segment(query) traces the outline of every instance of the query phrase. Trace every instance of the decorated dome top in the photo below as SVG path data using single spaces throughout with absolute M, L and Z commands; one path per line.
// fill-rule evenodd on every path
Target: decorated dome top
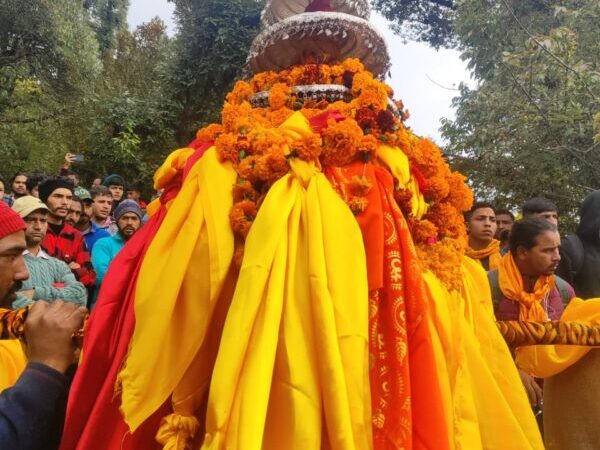
M 268 0 L 266 5 L 262 13 L 262 27 L 266 28 L 289 17 L 306 12 L 324 11 L 327 12 L 340 12 L 359 17 L 368 20 L 370 16 L 370 8 L 368 0 L 272 0 Z
M 263 30 L 256 38 L 251 47 L 246 66 L 246 70 L 252 74 L 268 71 L 279 71 L 295 65 L 308 63 L 331 64 L 338 63 L 348 58 L 358 58 L 369 71 L 380 77 L 384 77 L 389 70 L 389 56 L 384 38 L 380 33 L 367 19 L 369 15 L 369 5 L 367 0 L 269 0 L 263 12 Z

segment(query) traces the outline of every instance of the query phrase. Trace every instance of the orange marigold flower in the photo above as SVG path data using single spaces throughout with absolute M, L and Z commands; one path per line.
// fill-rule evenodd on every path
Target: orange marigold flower
M 255 202 L 248 200 L 244 200 L 233 205 L 229 215 L 231 227 L 235 234 L 245 238 L 249 231 L 253 221 L 256 216 L 258 211 Z
M 223 133 L 223 129 L 222 125 L 218 124 L 211 124 L 197 131 L 196 138 L 201 142 L 205 142 L 214 141 L 219 135 Z
M 346 71 L 354 72 L 356 73 L 365 71 L 364 65 L 362 63 L 359 59 L 355 58 L 348 58 L 341 63 L 342 68 Z
M 250 84 L 242 80 L 238 80 L 233 89 L 226 97 L 226 101 L 237 105 L 243 102 L 248 100 L 250 96 L 254 93 L 254 91 Z
M 473 193 L 466 183 L 466 177 L 457 172 L 452 172 L 447 179 L 449 184 L 449 194 L 447 200 L 460 212 L 466 212 L 472 207 L 473 201 Z
M 447 197 L 449 193 L 450 187 L 447 180 L 443 176 L 435 175 L 427 178 L 427 190 L 424 194 L 428 197 L 433 199 L 437 201 L 441 201 Z
M 316 161 L 321 154 L 323 149 L 322 144 L 322 140 L 319 134 L 310 134 L 298 140 L 294 141 L 291 145 L 292 152 L 296 154 L 301 159 L 309 162 Z
M 237 135 L 230 133 L 223 133 L 218 136 L 215 140 L 215 146 L 220 157 L 221 161 L 230 161 L 233 163 L 237 163 L 238 159 L 237 142 Z
M 462 249 L 458 241 L 451 239 L 445 239 L 432 245 L 421 244 L 416 246 L 418 256 L 422 266 L 426 270 L 431 270 L 446 287 L 450 290 L 460 291 L 462 287 L 461 258 L 464 253 L 464 249 Z
M 282 154 L 285 154 L 288 147 L 289 138 L 278 130 L 275 128 L 258 127 L 253 129 L 248 136 L 253 152 L 260 155 L 274 152 Z
M 346 119 L 339 122 L 329 119 L 327 128 L 323 129 L 322 136 L 324 144 L 323 155 L 323 163 L 326 165 L 333 165 L 340 166 L 348 164 L 354 160 L 360 147 L 364 134 L 354 119 Z
M 235 185 L 234 183 L 232 192 L 233 196 L 233 202 L 237 203 L 244 200 L 250 200 L 256 202 L 260 194 L 255 190 L 253 186 L 249 181 L 241 179 Z
M 288 105 L 291 99 L 291 93 L 292 95 L 291 87 L 285 84 L 281 83 L 274 84 L 269 93 L 269 102 L 270 106 L 273 110 L 277 110 L 282 108 Z
M 348 188 L 351 193 L 356 196 L 362 197 L 366 195 L 370 191 L 372 187 L 372 183 L 369 179 L 365 177 L 361 177 L 354 175 L 350 180 L 348 184 Z
M 257 178 L 262 181 L 273 182 L 277 180 L 289 172 L 289 162 L 283 153 L 271 152 L 258 157 L 256 161 L 255 170 Z
M 265 117 L 272 125 L 274 127 L 278 127 L 282 124 L 293 114 L 293 110 L 284 107 L 275 111 L 269 110 L 266 112 Z
M 357 215 L 365 211 L 368 205 L 368 201 L 366 198 L 362 197 L 355 196 L 351 198 L 350 198 L 347 203 L 354 215 Z
M 371 161 L 376 155 L 379 144 L 377 139 L 372 135 L 365 135 L 367 136 L 362 136 L 361 141 L 359 147 L 359 151 L 361 155 L 365 161 Z
M 411 234 L 414 242 L 418 244 L 431 244 L 438 240 L 438 229 L 433 223 L 428 220 L 417 220 L 411 217 L 409 220 L 409 225 L 411 230 Z
M 247 180 L 251 183 L 255 183 L 258 179 L 258 175 L 256 169 L 257 160 L 257 156 L 251 155 L 242 159 L 237 165 L 237 169 L 238 175 L 242 178 Z
M 377 113 L 370 108 L 361 108 L 356 111 L 355 121 L 356 120 L 360 127 L 364 130 L 370 129 L 371 130 L 377 127 Z
M 231 132 L 236 133 L 240 132 L 240 124 L 249 124 L 249 118 L 252 117 L 252 107 L 249 102 L 245 101 L 238 105 L 228 102 L 225 103 L 223 108 L 222 115 L 223 129 L 224 127 L 225 132 Z

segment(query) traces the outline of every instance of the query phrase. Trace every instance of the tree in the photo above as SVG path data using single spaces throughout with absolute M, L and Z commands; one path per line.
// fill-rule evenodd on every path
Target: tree
M 372 4 L 374 9 L 378 11 L 392 23 L 392 30 L 408 39 L 425 42 L 435 48 L 456 46 L 456 40 L 452 28 L 455 11 L 457 6 L 453 0 L 373 0 Z
M 101 51 L 107 51 L 112 50 L 116 46 L 117 36 L 119 32 L 127 29 L 127 13 L 129 4 L 129 0 L 84 0 L 84 6 L 89 10 L 92 23 L 96 31 L 98 44 Z
M 495 200 L 516 208 L 527 198 L 536 195 L 545 195 L 556 201 L 567 223 L 571 223 L 579 202 L 588 190 L 600 188 L 600 148 L 594 142 L 594 116 L 600 109 L 600 30 L 597 25 L 600 9 L 598 2 L 563 1 L 559 2 L 511 2 L 503 0 L 492 8 L 483 0 L 468 0 L 461 5 L 455 24 L 455 29 L 478 84 L 476 90 L 461 86 L 461 95 L 454 100 L 458 115 L 454 121 L 445 121 L 442 130 L 449 142 L 447 153 L 452 163 L 469 177 L 478 197 Z
M 100 70 L 100 66 L 94 34 L 87 20 L 87 15 L 80 2 L 69 0 L 34 0 L 28 1 L 0 0 L 0 155 L 5 173 L 26 169 L 38 170 L 52 163 L 58 163 L 77 135 L 70 125 L 79 116 L 78 111 L 88 95 Z
M 240 77 L 252 40 L 258 32 L 263 1 L 253 0 L 173 0 L 176 6 L 175 15 L 179 29 L 174 48 L 175 58 L 171 67 L 169 84 L 172 91 L 172 97 L 180 106 L 176 136 L 178 143 L 183 146 L 192 139 L 197 129 L 210 122 L 218 120 L 225 95 L 233 85 L 234 81 Z

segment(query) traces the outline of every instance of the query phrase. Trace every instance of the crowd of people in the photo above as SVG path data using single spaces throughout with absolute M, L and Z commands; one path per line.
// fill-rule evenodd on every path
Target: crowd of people
M 3 308 L 17 309 L 31 306 L 26 331 L 29 364 L 15 385 L 0 395 L 0 443 L 2 448 L 17 448 L 4 445 L 41 436 L 52 441 L 48 417 L 57 417 L 56 411 L 64 411 L 69 375 L 76 353 L 71 336 L 81 325 L 85 312 L 93 309 L 103 280 L 114 258 L 144 223 L 146 204 L 141 200 L 139 189 L 128 187 L 122 176 L 114 175 L 96 179 L 89 190 L 79 185 L 79 177 L 71 169 L 72 155 L 67 155 L 60 173 L 52 177 L 17 173 L 8 184 L 0 180 L 0 248 L 1 298 Z M 547 198 L 537 197 L 526 201 L 517 217 L 509 210 L 496 208 L 490 203 L 477 202 L 465 216 L 468 233 L 467 256 L 478 261 L 487 272 L 496 319 L 531 321 L 559 320 L 567 304 L 576 296 L 584 298 L 600 297 L 600 191 L 593 191 L 582 203 L 578 230 L 561 238 L 559 231 L 559 214 L 556 205 Z M 543 403 L 542 382 L 519 368 L 520 375 L 533 408 L 541 414 Z M 42 406 L 36 395 L 41 390 L 46 391 L 43 399 L 52 398 Z M 43 448 L 33 444 L 18 448 Z
M 145 217 L 146 204 L 141 200 L 139 188 L 127 185 L 123 177 L 115 174 L 95 179 L 89 190 L 81 186 L 79 177 L 71 168 L 74 155 L 66 154 L 64 165 L 55 176 L 33 175 L 20 172 L 14 175 L 8 184 L 0 177 L 0 192 L 3 202 L 17 212 L 27 225 L 25 235 L 27 248 L 24 253 L 25 263 L 30 275 L 12 305 L 13 309 L 25 307 L 40 299 L 51 301 L 59 299 L 92 309 L 108 267 L 119 251 L 140 227 Z
M 576 232 L 561 237 L 559 230 L 560 218 L 557 206 L 548 198 L 538 197 L 527 200 L 522 206 L 519 221 L 511 211 L 495 208 L 492 204 L 480 202 L 475 204 L 465 217 L 469 238 L 467 254 L 478 261 L 487 272 L 496 319 L 500 321 L 527 321 L 542 322 L 561 319 L 567 305 L 575 297 L 586 299 L 600 297 L 600 191 L 592 191 L 585 199 L 580 208 L 580 220 Z M 543 380 L 535 378 L 518 366 L 520 375 L 533 408 L 541 416 L 543 409 Z M 557 431 L 553 429 L 546 432 L 552 433 Z M 570 399 L 564 399 L 563 405 Z

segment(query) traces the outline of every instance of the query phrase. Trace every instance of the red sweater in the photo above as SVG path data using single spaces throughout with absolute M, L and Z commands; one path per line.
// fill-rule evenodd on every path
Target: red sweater
M 88 288 L 94 287 L 96 275 L 92 267 L 90 254 L 86 246 L 83 235 L 77 230 L 65 222 L 57 233 L 55 227 L 49 224 L 47 233 L 41 244 L 43 249 L 51 256 L 61 260 L 68 264 L 74 262 L 80 265 L 80 268 L 72 270 L 78 280 Z

